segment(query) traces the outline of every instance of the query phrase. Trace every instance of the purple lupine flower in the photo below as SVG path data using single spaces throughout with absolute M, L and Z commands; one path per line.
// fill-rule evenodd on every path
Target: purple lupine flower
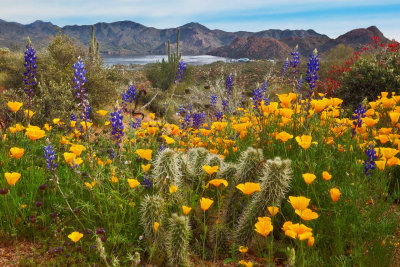
M 113 148 L 112 148 L 108 151 L 109 153 L 109 159 L 112 160 L 115 158 L 115 152 Z
M 55 153 L 52 145 L 49 142 L 48 146 L 44 146 L 43 149 L 45 153 L 44 157 L 46 160 L 46 165 L 47 169 L 54 173 L 58 165 L 55 162 Z
M 163 151 L 163 149 L 164 151 L 166 147 L 166 143 L 164 142 L 163 142 L 159 145 L 158 150 L 159 153 Z
M 298 49 L 298 45 L 296 45 L 295 49 L 291 52 L 292 58 L 292 60 L 290 62 L 290 66 L 292 67 L 293 79 L 295 79 L 295 77 L 298 71 L 297 70 L 298 65 L 300 61 L 299 53 Z
M 147 176 L 143 176 L 143 181 L 141 182 L 141 186 L 142 185 L 147 189 L 151 188 L 152 186 L 152 182 L 150 178 L 150 175 L 145 175 Z
M 180 105 L 179 107 L 178 114 L 182 117 L 183 117 L 185 112 L 185 108 L 184 105 Z
M 142 120 L 140 119 L 142 118 L 136 118 L 136 122 L 134 119 L 131 124 L 132 128 L 136 129 L 141 127 Z
M 210 103 L 212 108 L 215 108 L 217 103 L 217 97 L 214 93 L 213 95 L 212 93 Z
M 300 93 L 301 91 L 303 81 L 302 76 L 301 76 L 298 81 L 297 88 L 297 92 Z
M 222 122 L 222 121 L 224 114 L 222 111 L 218 111 L 220 112 L 217 112 L 216 116 L 216 120 Z
M 110 122 L 112 126 L 112 132 L 111 132 L 116 142 L 117 147 L 119 147 L 122 140 L 121 140 L 124 134 L 123 131 L 124 127 L 123 123 L 123 119 L 122 110 L 120 109 L 119 111 L 115 110 L 112 114 L 111 112 Z
M 366 176 L 370 176 L 370 175 L 369 171 L 375 169 L 376 164 L 375 161 L 377 158 L 376 152 L 372 145 L 365 151 L 365 152 L 368 157 L 368 159 L 363 161 L 365 162 L 363 163 L 364 167 L 364 172 Z
M 188 114 L 186 114 L 184 119 L 183 120 L 181 124 L 183 129 L 187 129 L 190 125 L 191 121 L 191 116 L 188 112 Z
M 222 100 L 223 112 L 225 112 L 227 108 L 228 104 L 228 100 Z
M 194 113 L 192 116 L 192 127 L 195 129 L 199 129 L 205 120 L 206 116 L 206 114 L 204 113 Z
M 80 120 L 81 118 L 84 122 L 85 120 L 90 122 L 91 121 L 90 117 L 91 119 L 91 112 L 92 110 L 90 106 L 87 106 L 86 108 L 85 117 L 82 117 L 81 115 Z
M 187 112 L 190 113 L 192 112 L 192 107 L 193 109 L 192 103 L 188 103 L 186 107 Z
M 308 98 L 311 98 L 314 92 L 315 86 L 316 86 L 316 82 L 318 79 L 317 71 L 319 70 L 319 62 L 318 53 L 317 49 L 314 49 L 313 54 L 310 55 L 310 59 L 308 64 L 307 62 L 307 75 L 306 80 L 309 85 L 309 91 L 307 95 Z
M 257 88 L 253 90 L 252 99 L 253 104 L 253 108 L 256 110 L 258 110 L 260 106 L 263 99 L 263 94 L 261 89 L 259 88 Z
M 265 81 L 264 80 L 261 90 L 263 94 L 266 92 L 268 85 L 269 84 Z
M 282 76 L 283 78 L 286 74 L 287 69 L 289 65 L 289 61 L 287 57 L 286 60 L 285 59 L 284 64 L 282 70 Z
M 176 84 L 178 81 L 178 85 L 180 84 L 184 75 L 184 73 L 186 69 L 186 63 L 182 60 L 181 59 L 178 65 L 178 71 L 177 71 L 174 83 Z
M 73 114 L 71 114 L 70 119 L 72 121 L 77 121 L 77 119 L 75 115 Z
M 25 61 L 24 65 L 26 69 L 24 73 L 24 80 L 25 86 L 24 91 L 26 94 L 28 98 L 28 109 L 29 109 L 32 103 L 33 93 L 34 95 L 33 89 L 33 85 L 34 87 L 37 83 L 35 77 L 37 67 L 36 64 L 36 59 L 37 59 L 35 50 L 32 47 L 30 39 L 28 37 L 26 48 L 26 50 L 24 54 Z
M 163 104 L 163 114 L 166 114 L 168 105 L 165 101 Z
M 230 98 L 232 93 L 232 90 L 233 78 L 231 73 L 227 78 L 225 84 L 225 89 L 226 93 L 228 96 L 228 98 Z
M 74 76 L 73 80 L 75 83 L 74 89 L 76 90 L 76 98 L 77 98 L 79 102 L 77 105 L 81 110 L 81 114 L 80 117 L 86 121 L 88 112 L 87 111 L 89 107 L 89 102 L 87 98 L 87 94 L 84 87 L 83 87 L 86 81 L 87 81 L 85 77 L 86 71 L 84 67 L 84 62 L 79 56 L 77 62 L 73 65 L 74 71 Z
M 362 125 L 362 118 L 365 118 L 366 114 L 366 109 L 364 105 L 360 104 L 355 111 L 353 115 L 353 121 L 352 136 L 353 138 L 356 134 L 356 129 L 361 127 Z
M 267 97 L 263 96 L 264 105 L 267 106 L 271 105 L 270 104 L 270 100 L 269 97 L 265 98 Z
M 122 93 L 122 100 L 125 105 L 127 104 L 125 103 L 132 103 L 136 98 L 136 89 L 134 85 L 130 85 L 127 91 Z

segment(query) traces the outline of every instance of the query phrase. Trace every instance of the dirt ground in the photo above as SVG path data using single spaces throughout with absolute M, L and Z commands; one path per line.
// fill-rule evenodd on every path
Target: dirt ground
M 30 242 L 18 240 L 19 241 L 14 241 L 2 242 L 0 241 L 0 267 L 7 266 L 21 266 L 21 262 L 30 259 L 36 259 L 41 258 L 37 251 L 40 247 Z

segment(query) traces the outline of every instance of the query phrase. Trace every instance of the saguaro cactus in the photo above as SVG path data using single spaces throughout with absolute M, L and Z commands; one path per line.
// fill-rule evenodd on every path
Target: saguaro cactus
M 94 25 L 92 25 L 91 30 L 91 38 L 89 46 L 89 56 L 92 60 L 96 60 L 99 58 L 99 54 L 100 46 L 98 42 L 97 41 L 96 37 L 94 35 Z

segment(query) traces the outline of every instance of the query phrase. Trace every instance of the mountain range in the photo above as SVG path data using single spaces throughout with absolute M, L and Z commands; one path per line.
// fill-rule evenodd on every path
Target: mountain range
M 191 22 L 180 27 L 180 47 L 183 55 L 194 55 L 207 54 L 235 58 L 246 57 L 254 59 L 261 58 L 271 58 L 280 59 L 289 55 L 291 51 L 298 43 L 300 54 L 309 55 L 315 47 L 321 52 L 325 52 L 339 44 L 344 44 L 357 48 L 370 42 L 372 36 L 378 36 L 384 41 L 388 40 L 377 27 L 373 26 L 366 28 L 356 29 L 342 35 L 334 40 L 326 35 L 318 33 L 313 30 L 281 30 L 273 29 L 256 32 L 249 32 L 245 31 L 231 32 L 209 29 L 202 24 Z M 94 24 L 95 36 L 100 44 L 100 50 L 101 54 L 118 55 L 137 55 L 166 54 L 168 40 L 171 40 L 172 50 L 176 45 L 177 28 L 158 29 L 130 21 L 120 21 L 111 23 L 98 23 Z M 75 39 L 87 47 L 91 37 L 91 25 L 69 25 L 60 27 L 49 22 L 38 21 L 25 25 L 14 22 L 8 22 L 0 19 L 0 47 L 17 48 L 25 47 L 27 37 L 29 36 L 35 48 L 39 49 L 47 46 L 52 36 L 61 32 Z

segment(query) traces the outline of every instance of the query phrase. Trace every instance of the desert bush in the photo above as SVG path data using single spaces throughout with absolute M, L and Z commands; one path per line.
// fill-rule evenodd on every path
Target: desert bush
M 65 120 L 75 111 L 73 96 L 75 95 L 72 78 L 74 71 L 72 66 L 80 55 L 85 58 L 86 77 L 87 79 L 85 86 L 91 106 L 96 109 L 108 105 L 120 95 L 116 92 L 120 82 L 120 80 L 117 69 L 104 69 L 102 58 L 97 58 L 89 57 L 85 48 L 69 37 L 65 34 L 59 33 L 51 39 L 47 48 L 37 53 L 37 72 L 36 76 L 37 84 L 34 88 L 33 109 L 37 114 L 33 120 L 37 122 L 43 122 L 45 117 L 59 117 Z M 0 70 L 4 72 L 3 83 L 7 89 L 6 96 L 10 100 L 24 99 L 25 95 L 23 90 L 24 86 L 22 73 L 24 72 L 24 59 L 22 54 L 14 53 L 0 54 Z
M 385 91 L 392 91 L 396 93 L 400 93 L 400 66 L 399 59 L 400 54 L 387 54 L 382 57 L 378 55 L 372 55 L 368 57 L 363 57 L 353 65 L 351 69 L 340 77 L 341 86 L 337 89 L 336 96 L 340 96 L 343 99 L 345 104 L 354 107 L 367 97 L 369 101 L 376 100 L 376 96 Z
M 396 93 L 400 93 L 400 47 L 398 42 L 393 42 L 386 44 L 380 42 L 379 38 L 375 37 L 374 42 L 363 48 L 362 52 L 355 52 L 352 57 L 345 61 L 343 64 L 335 65 L 329 70 L 327 76 L 320 85 L 323 92 L 342 98 L 345 106 L 353 109 L 358 105 L 366 98 L 370 101 L 374 101 L 381 92 L 390 91 Z

